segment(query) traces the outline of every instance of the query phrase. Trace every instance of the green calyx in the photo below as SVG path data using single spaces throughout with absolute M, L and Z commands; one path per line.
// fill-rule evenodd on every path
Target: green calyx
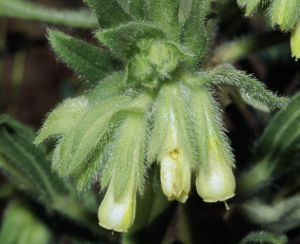
M 147 88 L 156 88 L 164 82 L 172 80 L 174 72 L 185 59 L 191 55 L 187 53 L 184 49 L 180 47 L 175 43 L 170 41 L 147 39 L 143 39 L 137 43 L 138 48 L 139 52 L 130 59 L 126 66 L 127 74 L 126 83 L 131 84 L 140 85 Z

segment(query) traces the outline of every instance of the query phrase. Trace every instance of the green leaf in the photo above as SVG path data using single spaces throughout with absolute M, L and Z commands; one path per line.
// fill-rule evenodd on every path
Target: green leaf
M 92 184 L 99 180 L 100 175 L 101 171 L 107 162 L 109 158 L 109 154 L 111 150 L 110 145 L 108 142 L 111 138 L 110 133 L 106 133 L 108 134 L 104 136 L 103 137 L 99 143 L 99 148 L 96 148 L 88 160 L 83 164 L 78 167 L 75 171 L 73 176 L 75 180 L 76 184 L 76 187 L 78 191 L 83 191 L 90 188 Z
M 287 237 L 284 235 L 273 234 L 273 233 L 262 231 L 258 231 L 260 232 L 252 232 L 247 235 L 240 243 L 241 244 L 284 244 L 288 243 Z
M 50 163 L 46 158 L 44 151 L 39 146 L 38 148 L 33 145 L 31 140 L 24 134 L 22 134 L 7 125 L 0 126 L 0 153 L 4 160 L 2 164 L 4 170 L 13 177 L 21 176 L 21 178 L 16 179 L 18 183 L 24 179 L 24 187 L 29 186 L 30 189 L 26 189 L 32 194 L 38 197 L 49 205 L 54 200 L 57 195 L 57 192 L 64 189 L 59 179 L 54 175 L 53 175 L 50 167 Z M 33 184 L 28 184 L 29 182 Z
M 5 114 L 1 115 L 0 116 L 0 126 L 6 126 L 23 135 L 27 137 L 28 140 L 34 139 L 34 132 L 32 128 L 28 127 L 17 121 L 13 119 L 9 116 Z
M 266 89 L 264 85 L 251 75 L 248 75 L 241 71 L 239 71 L 229 67 L 222 67 L 206 72 L 199 72 L 199 82 L 204 84 L 205 83 L 211 83 L 217 85 L 223 85 L 232 87 L 238 90 L 244 101 L 250 105 L 260 110 L 268 112 L 268 111 L 285 106 L 288 101 L 288 99 L 284 97 L 279 97 L 270 91 Z
M 132 22 L 127 24 L 121 25 L 115 28 L 104 30 L 96 33 L 97 38 L 106 46 L 110 49 L 114 56 L 121 59 L 125 61 L 134 54 L 137 49 L 136 45 L 139 40 L 144 39 L 161 39 L 165 38 L 165 34 L 162 30 L 155 26 L 150 24 L 136 22 Z
M 180 29 L 178 21 L 178 0 L 163 0 L 165 1 L 157 0 L 147 0 L 146 3 L 147 9 L 146 7 L 148 18 L 151 22 L 158 26 L 162 29 L 167 33 L 167 37 L 172 40 L 175 41 L 179 40 Z
M 116 96 L 102 102 L 89 109 L 82 118 L 79 122 L 77 126 L 65 137 L 60 145 L 61 146 L 60 151 L 61 156 L 59 164 L 60 174 L 64 176 L 71 174 L 87 157 L 96 147 L 100 141 L 102 137 L 110 130 L 113 116 L 121 107 L 123 105 L 129 102 L 130 98 L 125 96 Z
M 281 110 L 276 114 L 268 125 L 263 134 L 260 138 L 257 144 L 256 149 L 256 154 L 258 158 L 264 157 L 268 157 L 273 159 L 277 158 L 290 147 L 291 144 L 297 139 L 300 134 L 300 93 L 297 93 L 290 101 L 286 107 Z
M 46 139 L 51 136 L 55 136 L 67 133 L 73 128 L 81 117 L 82 117 L 86 110 L 88 105 L 88 100 L 84 97 L 79 97 L 71 99 L 66 99 L 62 104 L 57 107 L 49 114 L 40 131 L 35 139 L 34 144 L 39 144 Z
M 300 133 L 300 93 L 297 93 L 290 101 L 287 106 L 279 111 L 273 118 L 258 141 L 255 152 L 256 154 L 257 163 L 247 171 L 242 176 L 238 185 L 241 192 L 254 191 L 252 190 L 260 186 L 274 176 L 275 172 L 282 168 L 287 168 L 285 157 L 289 151 L 293 149 L 293 144 L 299 139 Z
M 17 244 L 15 243 L 21 244 L 25 243 L 36 244 L 41 244 L 41 243 L 45 244 L 50 243 L 51 235 L 50 231 L 46 227 L 43 223 L 32 214 L 28 208 L 23 205 L 19 202 L 13 202 L 8 205 L 5 211 L 0 233 L 0 243 L 11 244 Z
M 51 8 L 34 3 L 28 1 L 18 0 L 0 0 L 0 16 L 15 17 L 28 20 L 35 20 L 55 24 L 63 25 L 71 27 L 88 28 L 94 28 L 98 26 L 97 20 L 95 16 L 89 11 L 84 9 L 74 10 L 60 10 Z
M 98 18 L 99 23 L 102 28 L 108 28 L 116 26 L 122 23 L 130 21 L 130 17 L 126 14 L 118 4 L 116 0 L 84 0 L 93 10 Z
M 284 31 L 288 31 L 292 30 L 295 26 L 297 22 L 298 18 L 300 14 L 300 0 L 274 0 L 271 7 L 271 21 L 273 26 L 278 25 L 279 25 L 280 29 Z
M 130 16 L 135 19 L 142 19 L 144 16 L 144 0 L 117 0 L 117 1 L 122 8 L 124 12 L 125 12 Z
M 193 0 L 179 0 L 178 18 L 178 23 L 179 21 L 180 26 L 184 25 L 185 21 L 189 18 L 192 10 L 192 6 Z
M 123 91 L 125 87 L 125 74 L 124 70 L 119 72 L 115 72 L 105 78 L 94 87 L 89 93 L 85 94 L 85 96 L 91 104 L 95 104 L 100 102 L 107 98 L 114 96 L 115 96 Z
M 210 0 L 193 0 L 192 2 L 191 11 L 182 28 L 182 37 L 183 42 L 189 49 L 194 55 L 194 58 L 190 60 L 190 65 L 194 66 L 198 63 L 205 54 L 207 46 L 207 37 L 206 22 L 206 18 L 210 10 Z
M 245 15 L 248 16 L 255 10 L 261 1 L 262 0 L 237 0 L 238 3 L 240 7 L 245 8 L 246 8 L 246 12 Z
M 109 53 L 104 50 L 91 45 L 85 42 L 72 37 L 59 31 L 53 30 L 48 30 L 48 37 L 51 45 L 53 49 L 58 56 L 63 61 L 71 68 L 81 76 L 85 79 L 94 83 L 102 80 L 107 74 L 112 72 L 116 70 L 117 66 L 115 62 L 112 58 Z

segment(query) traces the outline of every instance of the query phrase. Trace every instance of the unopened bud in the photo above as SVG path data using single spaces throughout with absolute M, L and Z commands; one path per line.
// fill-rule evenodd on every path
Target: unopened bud
M 201 167 L 198 172 L 196 178 L 196 188 L 199 195 L 205 202 L 211 202 L 224 201 L 231 198 L 235 195 L 235 189 L 236 187 L 235 178 L 233 174 L 231 165 L 226 161 L 221 152 L 218 150 L 212 149 L 209 153 L 209 158 L 206 167 Z
M 99 225 L 109 230 L 113 230 L 119 232 L 127 232 L 132 225 L 134 221 L 135 217 L 136 205 L 136 188 L 132 179 L 128 184 L 127 188 L 121 197 L 118 199 L 115 198 L 113 190 L 113 184 L 110 184 L 104 198 L 99 207 L 98 212 Z

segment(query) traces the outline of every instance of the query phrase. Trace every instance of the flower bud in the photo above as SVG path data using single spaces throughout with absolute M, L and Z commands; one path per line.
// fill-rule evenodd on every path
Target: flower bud
M 300 17 L 296 26 L 291 35 L 291 39 L 290 41 L 292 56 L 295 57 L 296 60 L 300 58 Z
M 176 200 L 183 203 L 187 200 L 190 188 L 190 180 L 191 176 L 189 163 L 184 157 L 183 153 L 178 150 L 179 149 L 174 149 L 174 150 L 165 154 L 161 161 L 161 169 L 160 174 L 163 193 L 167 196 L 168 200 Z
M 113 190 L 113 184 L 110 184 L 104 198 L 99 207 L 98 212 L 99 225 L 109 230 L 112 230 L 120 232 L 127 232 L 132 225 L 134 221 L 135 217 L 136 205 L 136 187 L 132 179 L 128 184 L 127 188 L 120 198 L 116 199 Z
M 208 154 L 208 159 L 206 167 L 201 167 L 198 172 L 196 178 L 196 188 L 199 196 L 206 202 L 211 202 L 224 201 L 231 198 L 235 195 L 235 189 L 236 187 L 235 178 L 233 174 L 231 166 L 225 159 L 220 151 L 216 148 L 210 148 Z

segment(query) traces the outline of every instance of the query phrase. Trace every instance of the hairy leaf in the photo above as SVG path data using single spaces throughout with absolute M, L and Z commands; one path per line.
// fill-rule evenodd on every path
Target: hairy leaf
M 171 39 L 172 40 L 177 41 L 179 38 L 180 30 L 178 20 L 178 4 L 179 6 L 178 0 L 163 0 L 165 1 L 157 0 L 147 0 L 146 2 L 148 19 L 153 23 L 161 28 L 166 31 L 167 35 L 167 37 Z
M 112 119 L 114 114 L 120 109 L 121 105 L 125 104 L 131 99 L 127 97 L 117 96 L 118 97 L 113 97 L 96 105 L 87 111 L 87 113 L 83 116 L 78 125 L 64 140 L 61 145 L 60 152 L 67 156 L 62 157 L 61 164 L 63 167 L 60 173 L 64 175 L 68 175 L 74 171 L 90 153 L 92 153 L 95 148 L 98 144 L 101 139 L 110 128 Z
M 130 17 L 127 15 L 125 13 L 122 9 L 118 4 L 116 0 L 84 0 L 93 10 L 97 16 L 98 18 L 99 23 L 102 28 L 107 28 L 119 25 L 120 23 L 124 23 L 125 22 L 130 21 Z
M 183 26 L 182 34 L 182 38 L 183 42 L 189 49 L 194 55 L 194 59 L 190 59 L 190 65 L 194 66 L 199 62 L 206 52 L 207 42 L 206 18 L 210 8 L 210 0 L 193 0 L 192 2 L 191 11 Z
M 288 243 L 287 237 L 284 235 L 273 234 L 273 233 L 262 231 L 258 231 L 260 232 L 252 232 L 250 233 L 245 237 L 243 239 L 240 243 L 241 244 L 284 244 Z
M 115 96 L 123 91 L 125 86 L 125 72 L 121 71 L 119 72 L 115 72 L 108 76 L 96 85 L 89 93 L 85 94 L 85 96 L 91 104 L 99 103 L 100 102 L 107 98 L 112 97 L 110 96 Z
M 99 40 L 106 46 L 108 47 L 115 56 L 125 61 L 133 55 L 134 51 L 136 51 L 137 47 L 136 45 L 139 40 L 144 39 L 161 39 L 165 38 L 165 34 L 162 30 L 155 26 L 150 24 L 135 22 L 130 22 L 130 23 L 118 26 L 118 27 L 97 32 L 96 35 Z
M 300 14 L 300 0 L 274 0 L 271 7 L 271 21 L 273 26 L 277 25 L 284 31 L 288 31 L 293 29 L 297 22 L 298 18 Z
M 290 100 L 290 101 L 286 107 L 281 110 L 276 114 L 268 125 L 263 134 L 260 138 L 257 144 L 256 149 L 256 153 L 259 158 L 264 157 L 268 157 L 274 159 L 279 157 L 283 152 L 287 150 L 292 143 L 300 136 L 300 92 Z
M 50 8 L 29 1 L 19 0 L 0 0 L 0 16 L 18 17 L 18 18 L 30 20 L 35 20 L 55 24 L 63 25 L 72 27 L 89 28 L 94 28 L 98 26 L 97 20 L 95 16 L 89 11 L 84 9 L 80 10 L 62 10 Z
M 85 42 L 72 37 L 59 31 L 55 30 L 48 30 L 48 37 L 51 45 L 53 49 L 58 56 L 63 61 L 83 78 L 94 83 L 102 80 L 107 74 L 116 70 L 117 66 L 115 62 L 107 51 L 104 50 L 91 45 Z
M 143 19 L 144 15 L 144 0 L 117 0 L 118 4 L 119 3 L 123 10 L 125 12 L 130 16 L 133 18 L 138 19 Z
M 190 16 L 192 10 L 192 6 L 193 0 L 179 0 L 178 18 L 178 21 L 180 25 L 181 27 Z
M 49 114 L 40 131 L 35 139 L 34 143 L 39 144 L 47 138 L 51 136 L 59 135 L 64 134 L 70 131 L 78 121 L 82 117 L 86 110 L 88 105 L 88 100 L 84 97 L 79 97 L 71 99 L 66 99 L 62 104 L 57 107 Z
M 233 87 L 238 90 L 244 101 L 249 104 L 260 110 L 265 111 L 271 110 L 285 106 L 289 99 L 283 97 L 279 97 L 274 94 L 266 89 L 264 85 L 255 78 L 250 75 L 248 75 L 241 71 L 236 70 L 231 68 L 222 67 L 206 72 L 199 72 L 199 83 L 211 83 L 217 85 L 225 85 Z
M 25 134 L 23 134 L 15 130 L 7 124 L 0 125 L 0 153 L 4 160 L 2 164 L 3 170 L 13 177 L 22 176 L 16 180 L 21 182 L 24 178 L 24 188 L 27 184 L 31 189 L 24 189 L 30 191 L 30 193 L 49 203 L 55 199 L 58 189 L 63 191 L 64 187 L 62 187 L 61 182 L 56 176 L 52 174 L 49 161 L 46 158 L 44 151 L 39 146 L 38 148 L 33 145 L 31 139 Z M 28 184 L 29 182 L 33 184 Z
M 245 15 L 248 16 L 255 10 L 261 1 L 262 0 L 237 0 L 238 3 L 240 7 L 245 8 L 246 8 L 246 12 Z
M 95 149 L 93 153 L 87 161 L 75 170 L 73 177 L 74 177 L 76 183 L 76 187 L 78 191 L 83 191 L 90 188 L 92 184 L 99 180 L 100 175 L 102 170 L 109 158 L 110 153 L 109 155 L 110 149 L 111 151 L 110 145 L 108 142 L 111 138 L 110 133 L 107 134 L 109 135 L 105 135 L 101 140 L 99 144 L 98 148 Z

